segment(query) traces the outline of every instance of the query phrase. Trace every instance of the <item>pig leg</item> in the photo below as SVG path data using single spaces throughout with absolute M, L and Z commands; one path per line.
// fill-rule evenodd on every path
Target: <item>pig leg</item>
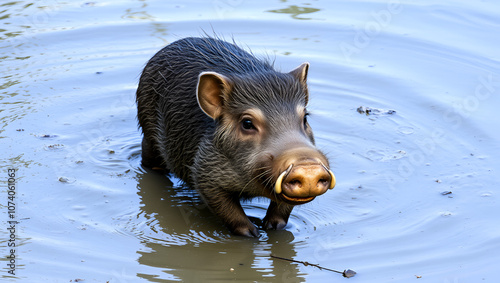
M 250 237 L 258 237 L 260 234 L 258 230 L 250 221 L 242 208 L 238 197 L 225 192 L 221 192 L 221 190 L 202 190 L 201 195 L 208 206 L 216 215 L 220 217 L 233 234 Z
M 280 230 L 284 229 L 288 221 L 291 212 L 294 206 L 284 203 L 278 204 L 272 200 L 269 206 L 265 217 L 263 220 L 265 229 L 271 229 Z
M 160 155 L 157 152 L 153 147 L 151 142 L 149 141 L 144 137 L 142 141 L 142 164 L 147 167 L 153 169 L 157 170 L 161 168 L 162 169 L 167 172 L 169 171 L 162 162 Z

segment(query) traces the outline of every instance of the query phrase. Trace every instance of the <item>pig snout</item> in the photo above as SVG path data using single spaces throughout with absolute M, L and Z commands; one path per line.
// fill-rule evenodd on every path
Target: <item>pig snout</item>
M 285 170 L 281 172 L 275 183 L 274 192 L 284 201 L 291 204 L 300 204 L 312 201 L 315 197 L 325 193 L 329 189 L 333 189 L 335 185 L 336 181 L 334 174 L 319 158 L 312 158 L 305 156 L 296 156 L 298 152 L 295 151 L 292 158 L 284 162 L 289 166 Z

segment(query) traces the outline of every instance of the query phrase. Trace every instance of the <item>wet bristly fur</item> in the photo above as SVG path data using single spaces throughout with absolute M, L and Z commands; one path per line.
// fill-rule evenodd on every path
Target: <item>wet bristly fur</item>
M 266 218 L 268 228 L 281 228 L 285 225 L 293 206 L 277 202 L 273 197 L 272 187 L 275 181 L 277 169 L 271 167 L 273 156 L 268 153 L 267 147 L 277 146 L 281 141 L 272 137 L 294 132 L 302 118 L 297 116 L 297 106 L 305 108 L 307 101 L 307 86 L 289 73 L 276 72 L 269 62 L 257 59 L 251 54 L 233 44 L 214 38 L 186 38 L 172 43 L 161 50 L 149 60 L 141 76 L 137 93 L 138 121 L 144 135 L 142 156 L 144 165 L 150 167 L 160 167 L 175 174 L 188 185 L 196 189 L 214 212 L 221 217 L 233 233 L 255 237 L 259 233 L 245 215 L 239 202 L 240 198 L 249 198 L 263 196 L 272 199 Z M 232 86 L 225 98 L 220 116 L 214 120 L 201 110 L 196 97 L 198 78 L 202 72 L 215 72 L 230 79 Z M 259 143 L 238 139 L 236 132 L 239 121 L 243 112 L 254 108 L 260 109 L 266 119 L 266 129 L 265 138 Z M 306 122 L 303 138 L 314 145 L 312 133 Z

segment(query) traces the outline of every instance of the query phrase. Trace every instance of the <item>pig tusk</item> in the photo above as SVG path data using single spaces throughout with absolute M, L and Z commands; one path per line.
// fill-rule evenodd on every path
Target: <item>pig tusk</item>
M 293 164 L 292 164 L 286 169 L 288 170 L 283 171 L 279 176 L 275 184 L 275 186 L 274 190 L 276 194 L 280 194 L 282 191 L 282 183 L 283 179 L 290 171 L 293 166 Z
M 329 190 L 330 188 L 330 190 L 334 188 L 336 184 L 336 180 L 335 176 L 331 170 L 328 170 L 328 171 L 331 176 L 332 181 L 331 182 Z
M 334 188 L 336 184 L 336 180 L 335 176 L 331 170 L 326 167 L 322 162 L 321 164 L 325 170 L 329 173 L 331 177 L 331 181 L 329 189 L 330 189 L 330 190 Z

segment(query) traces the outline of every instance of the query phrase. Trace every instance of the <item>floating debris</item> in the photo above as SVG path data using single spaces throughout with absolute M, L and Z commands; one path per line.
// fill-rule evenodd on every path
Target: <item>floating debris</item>
M 59 149 L 64 147 L 64 145 L 62 144 L 51 144 L 53 145 L 49 145 L 45 147 L 50 150 L 54 150 Z
M 356 109 L 358 113 L 363 114 L 367 115 L 365 116 L 374 115 L 392 115 L 396 113 L 396 111 L 394 110 L 387 110 L 375 108 L 361 106 Z
M 343 271 L 340 271 L 323 267 L 318 264 L 314 264 L 304 261 L 300 261 L 292 259 L 280 257 L 272 255 L 269 256 L 272 258 L 274 258 L 292 262 L 304 264 L 302 265 L 307 266 L 313 266 L 318 268 L 321 270 L 325 270 L 333 272 L 342 274 L 344 277 L 348 278 L 352 277 L 356 275 L 356 272 L 352 270 L 348 269 Z
M 453 198 L 452 193 L 452 191 L 444 191 L 440 193 L 442 194 L 440 195 L 447 196 L 449 197 L 447 198 Z
M 352 277 L 356 275 L 356 272 L 352 270 L 348 269 L 346 270 L 344 270 L 343 275 L 344 277 L 348 278 Z

